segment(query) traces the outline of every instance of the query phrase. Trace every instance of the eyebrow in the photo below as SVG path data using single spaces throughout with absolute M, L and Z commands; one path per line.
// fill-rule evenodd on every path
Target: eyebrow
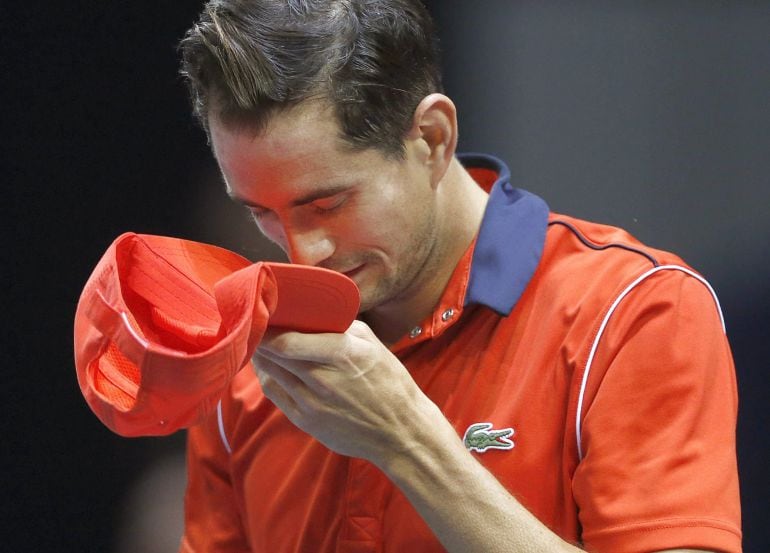
M 319 199 L 331 197 L 347 190 L 353 187 L 353 185 L 333 185 L 328 187 L 311 192 L 292 201 L 290 206 L 295 207 L 308 204 Z M 259 209 L 269 209 L 261 205 L 238 196 L 227 186 L 227 194 L 232 200 L 249 207 Z

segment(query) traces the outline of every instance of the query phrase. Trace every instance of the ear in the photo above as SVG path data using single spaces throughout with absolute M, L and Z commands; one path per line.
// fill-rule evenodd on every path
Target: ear
M 416 149 L 421 160 L 429 167 L 431 174 L 431 184 L 435 187 L 443 177 L 453 158 L 457 147 L 458 131 L 456 108 L 451 99 L 442 94 L 434 93 L 423 98 L 415 110 L 412 126 L 407 134 L 407 143 Z

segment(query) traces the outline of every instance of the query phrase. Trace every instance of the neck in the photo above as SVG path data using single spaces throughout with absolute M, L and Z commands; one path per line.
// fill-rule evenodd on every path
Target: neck
M 476 235 L 480 226 L 488 195 L 482 190 L 458 161 L 454 159 L 437 189 L 438 199 L 437 227 L 436 240 L 420 272 L 420 281 L 403 295 L 366 313 L 364 319 L 381 341 L 387 345 L 392 345 L 433 311 L 438 303 L 458 262 Z

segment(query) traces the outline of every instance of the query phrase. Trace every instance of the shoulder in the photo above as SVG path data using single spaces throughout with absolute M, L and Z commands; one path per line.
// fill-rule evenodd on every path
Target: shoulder
M 680 286 L 673 281 L 688 281 L 695 285 L 697 295 L 703 296 L 713 304 L 717 300 L 712 288 L 702 276 L 675 254 L 648 246 L 621 228 L 587 221 L 551 212 L 549 217 L 544 250 L 535 278 L 540 287 L 554 286 L 563 294 L 568 293 L 572 301 L 592 301 L 609 308 L 614 301 L 647 282 L 671 281 L 674 290 Z
M 546 246 L 565 254 L 585 254 L 589 260 L 604 263 L 632 264 L 635 260 L 643 266 L 672 264 L 686 266 L 685 262 L 675 254 L 648 246 L 637 239 L 627 231 L 618 227 L 584 220 L 556 213 L 550 213 L 548 221 Z

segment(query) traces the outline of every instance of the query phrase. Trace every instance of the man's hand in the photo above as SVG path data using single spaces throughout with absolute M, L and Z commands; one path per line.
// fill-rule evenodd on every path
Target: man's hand
M 344 334 L 306 334 L 289 331 L 268 331 L 252 361 L 265 395 L 297 426 L 339 454 L 367 459 L 379 467 L 408 498 L 448 551 L 498 553 L 576 552 L 580 551 L 560 539 L 521 506 L 466 450 L 455 430 L 432 401 L 420 390 L 403 365 L 374 335 L 366 324 L 356 320 Z
M 306 334 L 290 331 L 268 331 L 252 361 L 265 395 L 296 425 L 337 453 L 367 459 L 380 467 L 406 495 L 449 552 L 580 552 L 577 548 L 560 539 L 522 507 L 464 448 L 459 438 L 436 406 L 421 391 L 402 364 L 374 335 L 366 324 L 356 320 L 344 334 Z M 485 494 L 467 493 L 484 488 Z M 696 551 L 676 549 L 670 553 Z M 425 447 L 425 443 L 435 439 L 431 447 Z M 432 430 L 422 435 L 426 427 Z
M 417 437 L 413 434 L 421 415 L 440 416 L 440 412 L 415 383 L 404 366 L 376 337 L 365 323 L 356 320 L 344 334 L 306 334 L 289 331 L 269 331 L 263 339 L 253 359 L 255 370 L 266 396 L 297 426 L 337 453 L 367 459 L 376 464 L 381 464 L 389 457 L 405 450 Z

